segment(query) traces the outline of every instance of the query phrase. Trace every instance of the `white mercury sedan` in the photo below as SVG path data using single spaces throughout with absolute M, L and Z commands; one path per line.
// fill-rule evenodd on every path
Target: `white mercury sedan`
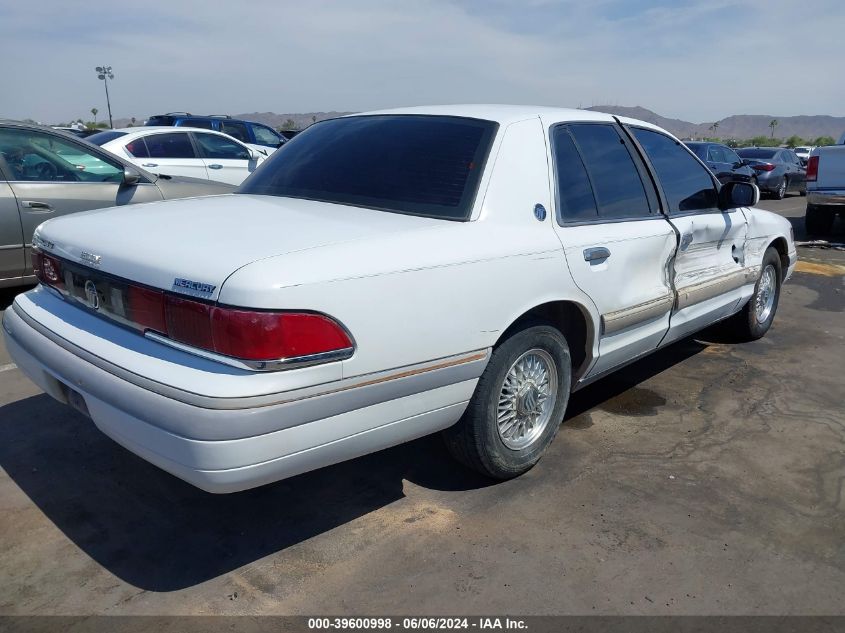
M 47 221 L 36 231 L 34 259 L 41 285 L 16 299 L 3 320 L 7 348 L 21 369 L 47 393 L 87 415 L 106 435 L 159 467 L 209 492 L 232 492 L 275 481 L 442 430 L 455 457 L 491 478 L 506 479 L 531 469 L 556 434 L 571 392 L 637 359 L 720 320 L 746 341 L 763 336 L 773 323 L 781 287 L 798 260 L 788 221 L 753 206 L 760 196 L 754 184 L 719 185 L 705 165 L 678 140 L 650 123 L 579 110 L 509 106 L 472 105 L 413 108 L 356 115 L 317 123 L 277 151 L 233 194 L 101 210 Z

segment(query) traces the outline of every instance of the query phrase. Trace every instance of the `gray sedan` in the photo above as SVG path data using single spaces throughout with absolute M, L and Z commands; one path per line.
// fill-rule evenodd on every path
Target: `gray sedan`
M 790 192 L 796 192 L 806 196 L 806 168 L 802 165 L 801 161 L 792 150 L 774 147 L 752 147 L 736 149 L 737 154 L 754 170 L 757 184 L 762 192 L 767 192 L 782 200 Z
M 83 141 L 70 134 L 47 127 L 10 121 L 0 121 L 0 288 L 35 283 L 29 255 L 29 250 L 34 229 L 45 220 L 56 216 L 99 208 L 185 197 L 228 193 L 236 189 L 232 186 L 207 180 L 151 174 L 108 152 Z

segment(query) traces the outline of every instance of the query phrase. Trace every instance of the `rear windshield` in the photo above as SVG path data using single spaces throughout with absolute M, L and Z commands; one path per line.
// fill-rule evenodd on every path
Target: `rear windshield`
M 745 148 L 736 150 L 739 155 L 744 158 L 772 158 L 778 150 L 777 148 L 773 149 L 757 148 Z
M 414 115 L 378 115 L 340 118 L 315 124 L 277 150 L 239 189 L 240 193 L 301 198 L 453 220 L 468 219 L 497 126 L 495 122 L 457 117 Z
M 110 130 L 96 133 L 87 137 L 86 136 L 86 141 L 100 146 L 108 142 L 125 135 L 127 132 L 115 131 Z

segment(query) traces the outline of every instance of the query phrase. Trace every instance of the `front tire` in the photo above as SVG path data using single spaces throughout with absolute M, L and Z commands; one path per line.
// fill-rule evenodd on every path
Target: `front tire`
M 517 331 L 495 349 L 463 416 L 454 426 L 444 431 L 444 439 L 451 454 L 468 467 L 492 478 L 503 480 L 523 474 L 536 464 L 558 430 L 568 403 L 571 383 L 571 359 L 567 341 L 558 329 L 546 324 L 534 324 Z
M 762 338 L 770 328 L 773 322 L 778 305 L 783 276 L 782 271 L 782 265 L 779 254 L 775 248 L 769 247 L 766 251 L 763 258 L 760 277 L 755 285 L 754 292 L 744 308 L 730 320 L 738 339 L 742 341 L 752 341 Z

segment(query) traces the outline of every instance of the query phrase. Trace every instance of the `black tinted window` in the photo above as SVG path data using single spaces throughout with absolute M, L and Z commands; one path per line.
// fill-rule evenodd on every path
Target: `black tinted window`
M 110 141 L 125 135 L 125 132 L 108 130 L 108 131 L 99 132 L 86 137 L 87 142 L 100 146 Z
M 207 129 L 213 129 L 213 121 L 206 119 L 186 119 L 181 121 L 180 125 L 184 127 L 189 127 Z
M 221 135 L 201 133 L 197 132 L 195 136 L 202 157 L 212 159 L 232 159 L 249 160 L 249 153 L 246 148 L 227 138 Z
M 709 173 L 680 143 L 658 132 L 634 127 L 633 133 L 645 151 L 656 173 L 668 202 L 670 212 L 685 212 L 718 208 L 717 193 Z
M 696 143 L 692 143 L 687 145 L 697 156 L 703 160 L 707 160 L 707 152 L 708 146 L 705 144 Z
M 645 216 L 650 215 L 650 208 L 643 184 L 632 158 L 625 144 L 614 126 L 602 124 L 573 124 L 568 127 L 574 137 L 590 176 L 598 206 L 598 214 L 602 217 L 615 218 Z
M 722 148 L 718 146 L 710 146 L 708 152 L 710 161 L 722 163 L 729 162 Z
M 777 151 L 776 149 L 758 148 L 743 148 L 737 150 L 737 153 L 744 158 L 761 158 L 768 159 L 773 157 Z
M 239 123 L 223 121 L 221 124 L 221 131 L 241 141 L 246 143 L 250 142 L 249 135 L 246 127 L 243 123 Z
M 383 115 L 348 117 L 317 123 L 276 151 L 241 187 L 241 193 L 264 194 L 311 199 L 449 219 L 465 220 L 469 216 L 496 127 L 495 122 L 442 116 Z
M 149 153 L 144 138 L 142 137 L 133 140 L 126 144 L 125 148 L 134 158 L 149 158 Z
M 187 132 L 182 133 L 173 133 L 155 134 L 144 137 L 150 158 L 195 158 L 195 154 Z
M 573 221 L 595 219 L 598 214 L 594 196 L 586 169 L 569 132 L 565 127 L 559 126 L 554 129 L 553 136 L 555 166 L 558 190 L 558 202 L 562 221 Z
M 175 120 L 175 117 L 164 115 L 158 115 L 150 117 L 145 124 L 147 126 L 172 126 Z

